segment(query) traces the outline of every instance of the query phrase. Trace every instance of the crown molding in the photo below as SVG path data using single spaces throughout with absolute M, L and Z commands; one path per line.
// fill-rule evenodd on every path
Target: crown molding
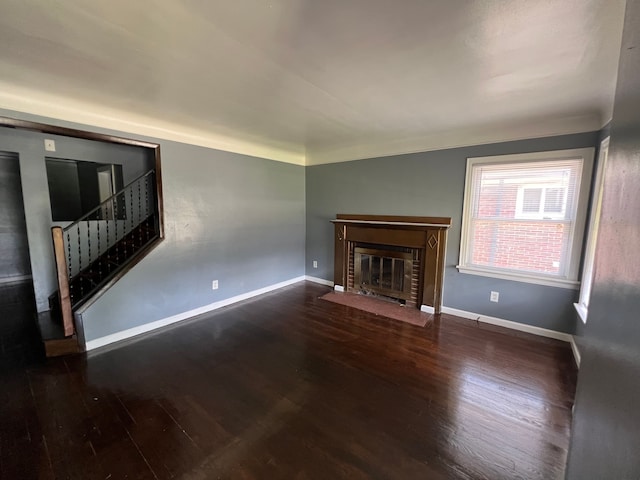
M 447 131 L 416 137 L 383 141 L 363 138 L 361 142 L 332 147 L 307 148 L 306 165 L 309 166 L 407 154 L 497 143 L 596 131 L 602 129 L 601 114 L 594 113 L 582 115 L 547 118 L 537 118 L 526 121 L 484 125 Z
M 68 122 L 158 139 L 173 141 L 298 165 L 309 166 L 456 148 L 487 144 L 596 131 L 602 128 L 602 115 L 595 113 L 580 115 L 530 119 L 526 121 L 496 124 L 489 124 L 440 132 L 421 136 L 380 141 L 379 137 L 365 137 L 347 144 L 310 147 L 300 146 L 276 146 L 254 141 L 249 141 L 222 134 L 188 127 L 137 114 L 77 100 L 50 95 L 44 92 L 22 89 L 13 85 L 0 83 L 0 108 L 16 112 Z
M 60 120 L 79 124 L 165 140 L 173 141 L 293 164 L 305 165 L 305 156 L 304 147 L 298 150 L 252 142 L 225 135 L 189 127 L 99 105 L 67 98 L 49 95 L 43 92 L 17 88 L 13 85 L 0 83 L 0 108 L 17 112 Z

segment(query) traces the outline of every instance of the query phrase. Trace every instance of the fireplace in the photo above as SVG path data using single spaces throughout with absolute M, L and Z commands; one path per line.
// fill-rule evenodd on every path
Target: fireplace
M 333 222 L 335 226 L 334 284 L 336 290 L 383 296 L 408 306 L 436 313 L 440 313 L 447 230 L 450 225 L 450 218 L 436 217 L 399 217 L 339 214 Z

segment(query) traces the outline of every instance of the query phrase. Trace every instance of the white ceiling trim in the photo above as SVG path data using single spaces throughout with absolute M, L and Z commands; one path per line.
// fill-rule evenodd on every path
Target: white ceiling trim
M 593 131 L 602 128 L 601 116 L 596 114 L 540 119 L 505 125 L 487 125 L 418 137 L 372 143 L 371 141 L 328 148 L 312 148 L 306 152 L 281 149 L 257 143 L 253 143 L 210 132 L 188 128 L 175 124 L 126 112 L 106 108 L 102 106 L 48 95 L 42 92 L 25 91 L 0 83 L 0 108 L 131 134 L 179 142 L 304 166 L 316 165 L 461 147 Z
M 299 165 L 305 165 L 305 150 L 295 151 L 230 137 L 213 132 L 195 129 L 120 110 L 111 109 L 100 105 L 49 95 L 42 92 L 22 89 L 0 82 L 0 108 L 101 128 L 119 131 L 128 134 L 139 135 L 178 142 Z
M 585 115 L 565 116 L 550 118 L 540 118 L 506 124 L 491 124 L 436 133 L 424 136 L 385 141 L 375 143 L 365 142 L 334 147 L 307 149 L 306 166 L 341 162 L 354 160 L 439 150 L 512 141 L 588 132 L 599 130 L 605 125 L 600 114 L 594 113 Z

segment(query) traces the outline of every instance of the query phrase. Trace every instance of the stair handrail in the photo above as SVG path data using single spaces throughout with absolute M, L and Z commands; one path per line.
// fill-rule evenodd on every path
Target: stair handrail
M 142 179 L 155 173 L 155 168 L 153 168 L 139 176 L 133 180 L 128 184 L 120 190 L 109 197 L 93 209 L 82 216 L 69 225 L 63 228 L 63 233 L 68 231 L 79 223 L 83 221 L 93 214 L 98 211 L 102 208 L 108 203 L 114 200 L 115 197 L 121 195 L 133 185 Z

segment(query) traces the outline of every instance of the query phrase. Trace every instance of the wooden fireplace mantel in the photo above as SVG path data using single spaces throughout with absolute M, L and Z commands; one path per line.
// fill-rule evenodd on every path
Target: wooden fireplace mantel
M 440 313 L 442 302 L 442 293 L 447 234 L 451 224 L 451 217 L 388 216 L 368 215 L 338 214 L 332 222 L 335 230 L 334 273 L 334 283 L 337 290 L 344 290 L 346 286 L 350 256 L 350 244 L 359 242 L 363 243 L 405 247 L 419 249 L 423 252 L 421 266 L 422 273 L 420 278 L 419 295 L 422 301 L 422 310 Z

